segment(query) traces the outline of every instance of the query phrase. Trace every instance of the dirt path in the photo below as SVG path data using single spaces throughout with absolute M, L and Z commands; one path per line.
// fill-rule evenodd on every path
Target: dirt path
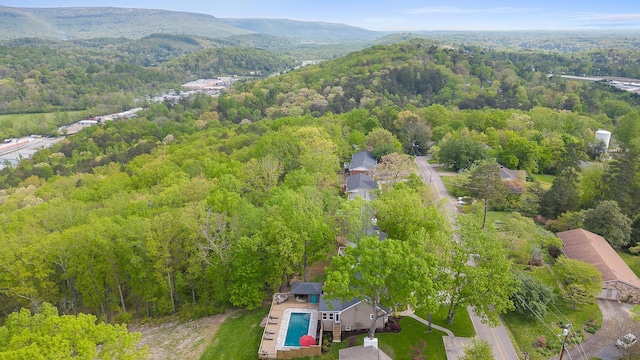
M 130 332 L 142 332 L 142 338 L 138 345 L 142 346 L 147 345 L 150 353 L 149 360 L 166 360 L 199 359 L 202 354 L 221 325 L 232 312 L 184 322 L 175 321 L 157 325 L 128 326 Z

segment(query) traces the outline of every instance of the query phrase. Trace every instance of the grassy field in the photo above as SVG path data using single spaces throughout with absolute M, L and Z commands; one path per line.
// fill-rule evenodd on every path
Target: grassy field
M 451 176 L 441 176 L 441 178 L 442 182 L 447 190 L 448 193 L 451 194 L 455 193 L 453 183 L 455 177 Z
M 640 256 L 630 254 L 625 252 L 619 251 L 618 252 L 618 253 L 628 266 L 633 270 L 636 275 L 640 277 Z
M 452 331 L 456 337 L 471 337 L 475 336 L 475 331 L 469 315 L 467 311 L 464 307 L 458 309 L 455 314 L 453 324 L 449 325 L 446 319 L 448 310 L 446 306 L 441 306 L 437 312 L 432 315 L 432 322 L 437 325 L 441 326 Z M 428 314 L 425 310 L 420 309 L 416 311 L 416 315 L 427 320 Z
M 553 180 L 555 177 L 554 175 L 540 174 L 531 174 L 531 175 L 536 181 L 540 183 L 542 188 L 544 189 L 548 189 L 551 187 Z M 527 184 L 531 184 L 529 181 Z
M 0 115 L 0 130 L 7 129 L 6 132 L 18 136 L 23 136 L 33 134 L 39 134 L 43 135 L 55 130 L 61 125 L 65 125 L 80 119 L 84 116 L 84 111 L 70 111 L 68 112 L 44 113 L 14 114 Z M 13 132 L 8 131 L 12 128 Z
M 548 343 L 554 343 L 558 341 L 556 335 L 562 331 L 558 323 L 566 323 L 570 321 L 573 325 L 573 331 L 583 330 L 583 326 L 586 322 L 593 321 L 599 325 L 602 323 L 602 315 L 596 303 L 592 304 L 582 305 L 575 308 L 564 300 L 561 295 L 561 291 L 558 285 L 557 280 L 548 266 L 544 266 L 531 268 L 520 266 L 520 270 L 526 274 L 534 277 L 538 279 L 546 285 L 553 288 L 557 298 L 553 306 L 548 306 L 548 311 L 546 316 L 542 318 L 530 317 L 524 316 L 513 312 L 503 315 L 503 320 L 521 351 L 529 352 L 531 360 L 539 360 L 548 359 L 549 357 L 538 353 L 532 344 L 543 335 Z
M 575 308 L 570 304 L 564 301 L 561 290 L 558 285 L 558 280 L 553 272 L 553 261 L 546 251 L 542 250 L 542 258 L 548 263 L 539 267 L 531 267 L 527 265 L 531 258 L 531 253 L 534 248 L 544 249 L 545 245 L 556 239 L 554 235 L 530 219 L 511 212 L 496 212 L 490 211 L 487 217 L 487 227 L 496 230 L 496 240 L 501 241 L 504 245 L 515 264 L 514 271 L 521 271 L 528 275 L 537 279 L 554 290 L 557 298 L 553 306 L 548 307 L 547 315 L 542 318 L 524 316 L 514 312 L 503 315 L 503 320 L 521 351 L 529 352 L 531 360 L 551 358 L 549 356 L 538 353 L 533 345 L 542 335 L 548 344 L 558 344 L 557 335 L 561 330 L 559 323 L 572 322 L 574 331 L 583 330 L 583 325 L 589 321 L 595 321 L 599 326 L 603 318 L 597 304 L 582 305 Z M 470 213 L 478 222 L 482 222 L 482 214 L 479 209 L 476 213 Z
M 222 325 L 203 354 L 200 360 L 217 359 L 253 359 L 257 358 L 257 353 L 264 329 L 258 325 L 268 313 L 269 307 L 262 307 L 253 311 L 242 312 L 226 320 Z
M 264 307 L 254 311 L 241 313 L 236 316 L 231 317 L 223 323 L 205 352 L 200 360 L 219 359 L 240 360 L 257 358 L 257 353 L 263 329 L 259 324 L 268 312 L 268 308 Z M 400 322 L 401 331 L 397 333 L 376 333 L 380 348 L 395 360 L 411 360 L 411 349 L 420 343 L 421 339 L 425 341 L 427 358 L 431 360 L 447 360 L 442 339 L 445 333 L 435 330 L 428 334 L 427 326 L 411 318 L 402 318 Z M 348 347 L 350 341 L 347 337 L 341 343 L 333 343 L 329 352 L 312 358 L 316 360 L 339 360 L 339 350 Z M 362 345 L 365 334 L 356 336 L 355 345 Z

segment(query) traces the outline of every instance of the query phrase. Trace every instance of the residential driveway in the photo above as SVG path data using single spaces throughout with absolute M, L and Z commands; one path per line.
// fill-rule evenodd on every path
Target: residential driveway
M 604 360 L 616 360 L 620 358 L 620 353 L 613 345 L 618 337 L 632 331 L 632 327 L 635 322 L 632 318 L 631 313 L 631 306 L 627 304 L 622 304 L 615 301 L 598 299 L 597 302 L 602 313 L 602 327 L 592 336 L 591 336 L 582 344 L 581 349 L 575 347 L 569 349 L 570 358 L 577 359 L 588 358 L 596 356 L 600 357 Z M 577 328 L 580 324 L 574 324 Z M 553 359 L 558 359 L 558 356 Z

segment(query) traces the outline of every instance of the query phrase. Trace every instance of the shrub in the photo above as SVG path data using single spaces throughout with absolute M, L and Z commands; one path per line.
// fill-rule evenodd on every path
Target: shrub
M 424 351 L 426 347 L 426 343 L 424 339 L 420 339 L 419 343 L 416 345 L 411 347 L 411 359 L 414 360 L 424 360 L 426 359 L 426 355 L 424 355 Z
M 546 337 L 543 335 L 539 335 L 533 345 L 535 349 L 536 348 L 546 348 L 547 344 Z
M 390 324 L 391 331 L 395 332 L 399 332 L 400 331 L 400 327 L 398 323 L 394 322 Z
M 550 245 L 548 248 L 548 252 L 550 256 L 551 256 L 555 259 L 557 259 L 562 253 L 560 248 L 554 245 Z
M 332 343 L 332 334 L 328 333 L 327 334 L 326 336 L 323 336 L 322 351 L 322 352 L 326 352 L 330 351 Z M 331 340 L 330 338 L 331 336 Z
M 355 336 L 353 336 L 349 338 L 348 347 L 352 347 L 356 345 L 357 339 Z
M 529 263 L 530 265 L 535 266 L 539 266 L 543 264 L 543 259 L 542 250 L 536 247 L 531 250 L 531 257 Z

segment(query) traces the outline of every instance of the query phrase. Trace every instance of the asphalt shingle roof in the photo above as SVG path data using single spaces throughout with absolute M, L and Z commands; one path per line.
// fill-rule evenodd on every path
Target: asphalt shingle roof
M 640 288 L 640 280 L 635 274 L 603 237 L 583 229 L 577 229 L 557 233 L 557 235 L 564 243 L 563 251 L 567 257 L 583 261 L 595 266 L 602 273 L 604 281 L 611 281 L 615 280 L 622 281 L 636 287 Z
M 377 165 L 377 161 L 368 151 L 362 151 L 352 155 L 351 161 L 349 165 L 349 171 L 356 170 L 375 171 Z
M 323 283 L 317 282 L 313 283 L 309 282 L 296 282 L 292 284 L 291 293 L 295 295 L 310 295 L 314 294 L 318 295 L 322 294 L 322 289 Z
M 371 176 L 364 174 L 357 174 L 355 175 L 351 175 L 347 177 L 346 186 L 347 184 L 347 191 L 351 192 L 359 190 L 373 190 L 377 189 L 377 183 Z

